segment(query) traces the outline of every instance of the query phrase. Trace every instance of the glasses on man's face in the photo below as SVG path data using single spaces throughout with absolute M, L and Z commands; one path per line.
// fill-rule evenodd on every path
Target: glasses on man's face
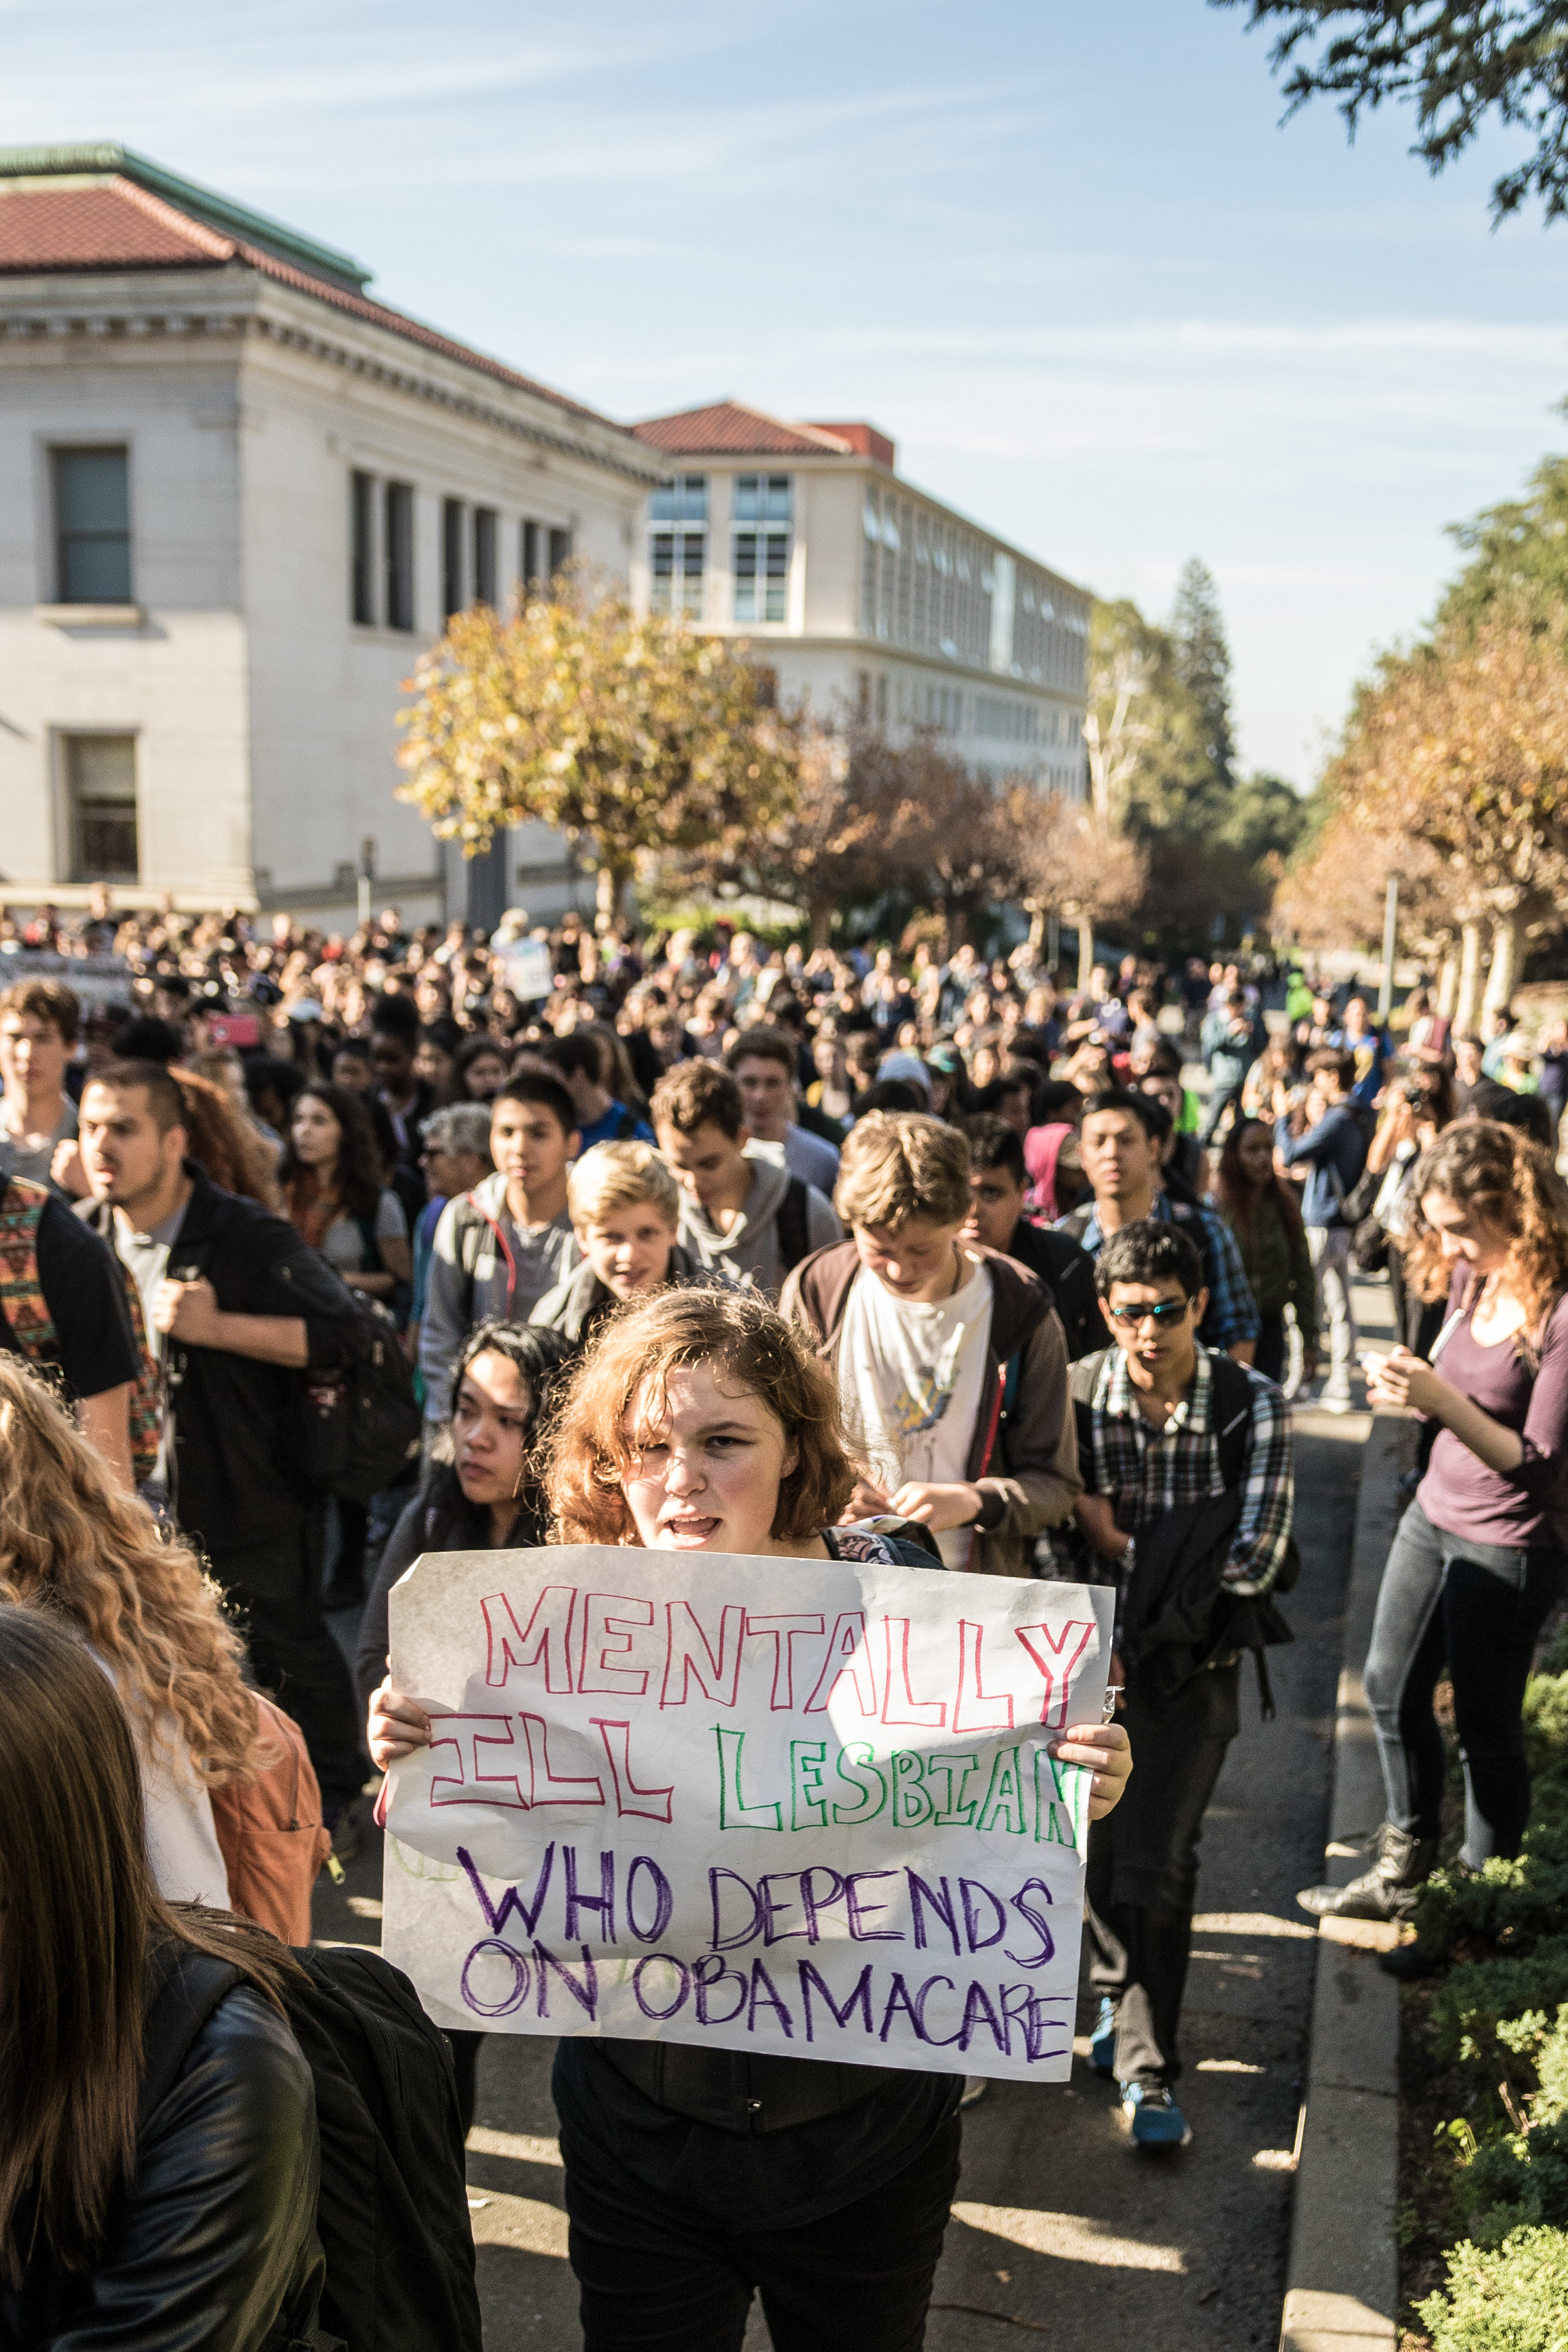
M 1162 1328 L 1176 1324 L 1187 1315 L 1191 1301 L 1182 1300 L 1108 1308 L 1107 1312 L 1113 1322 L 1123 1328 L 1135 1328 L 1151 1319 L 1157 1327 Z

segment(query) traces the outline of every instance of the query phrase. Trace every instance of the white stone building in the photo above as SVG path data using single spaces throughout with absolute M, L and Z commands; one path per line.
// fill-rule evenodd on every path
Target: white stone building
M 805 698 L 824 718 L 856 716 L 898 739 L 918 726 L 937 729 L 973 769 L 995 778 L 1019 774 L 1079 799 L 1085 790 L 1084 715 L 1089 593 L 897 476 L 894 443 L 868 424 L 788 424 L 730 400 L 640 423 L 636 435 L 664 460 L 668 478 L 654 493 L 632 567 L 634 596 L 657 610 L 682 610 L 707 629 L 744 636 L 776 671 L 784 698 Z
M 624 583 L 663 459 L 610 420 L 367 297 L 367 272 L 350 259 L 111 146 L 0 153 L 0 900 L 80 904 L 96 880 L 110 881 L 118 902 L 286 908 L 336 921 L 352 915 L 363 844 L 374 842 L 375 900 L 396 899 L 415 919 L 464 912 L 489 924 L 512 901 L 549 917 L 574 895 L 563 843 L 543 827 L 526 827 L 469 867 L 393 794 L 400 683 L 449 613 L 478 597 L 504 604 L 515 579 L 547 576 L 574 553 Z

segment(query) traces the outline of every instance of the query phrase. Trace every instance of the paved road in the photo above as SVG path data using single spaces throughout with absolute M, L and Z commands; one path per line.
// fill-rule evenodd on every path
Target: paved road
M 966 2120 L 963 2176 L 936 2289 L 928 2352 L 998 2352 L 1039 2332 L 1060 2352 L 1100 2352 L 1107 2339 L 1173 2352 L 1275 2344 L 1282 2299 L 1294 2144 L 1311 1985 L 1312 1941 L 1292 1896 L 1320 1874 L 1342 1619 L 1364 1417 L 1299 1416 L 1298 1524 L 1304 1571 L 1287 1609 L 1298 1641 L 1273 1659 L 1278 1719 L 1262 1724 L 1248 1667 L 1242 1724 L 1205 1822 L 1200 1919 L 1187 1997 L 1184 2103 L 1196 2137 L 1190 2151 L 1160 2160 L 1133 2155 L 1117 2127 L 1112 2091 L 1080 2063 L 1064 2089 L 995 2084 Z M 488 2352 L 578 2352 L 549 2084 L 551 2043 L 494 2036 L 480 2060 L 479 2119 L 469 2160 Z M 324 1885 L 316 1904 L 319 1936 L 377 1941 L 381 1862 L 377 1839 L 353 1866 L 343 1891 Z M 765 2352 L 769 2336 L 754 2311 L 746 2352 Z M 1363 1299 L 1373 1325 L 1386 1317 L 1386 1291 Z

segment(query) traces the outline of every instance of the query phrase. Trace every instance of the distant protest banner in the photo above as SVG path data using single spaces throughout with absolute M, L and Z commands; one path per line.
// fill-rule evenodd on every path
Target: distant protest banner
M 662 2038 L 738 2050 L 1045 2081 L 1068 2074 L 1079 1964 L 1089 1772 L 1054 1760 L 1048 1746 L 1071 1721 L 1100 1722 L 1110 1659 L 1111 1595 L 1104 1590 L 876 1565 L 568 1548 L 424 1556 L 391 1593 L 392 1679 L 430 1712 L 434 1739 L 389 1775 L 384 1945 L 441 2025 L 507 2032 Z

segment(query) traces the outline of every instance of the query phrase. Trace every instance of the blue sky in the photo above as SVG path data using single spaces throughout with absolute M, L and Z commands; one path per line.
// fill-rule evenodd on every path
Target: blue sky
M 779 0 L 766 12 L 700 0 L 582 0 L 573 8 L 381 0 L 0 0 L 0 143 L 112 137 L 355 253 L 389 299 L 628 420 L 730 392 L 786 416 L 869 416 L 898 438 L 901 471 L 1090 585 L 1163 613 L 1184 558 L 1201 552 L 1217 576 L 1232 635 L 1242 759 L 1309 783 L 1370 650 L 1419 625 L 1454 555 L 1442 526 L 1512 492 L 1544 450 L 1566 446 L 1568 224 L 1548 233 L 1533 215 L 1489 232 L 1486 192 L 1517 143 L 1503 134 L 1436 182 L 1407 155 L 1408 117 L 1385 112 L 1349 148 L 1337 115 L 1315 109 L 1283 130 L 1264 42 L 1203 0 Z

